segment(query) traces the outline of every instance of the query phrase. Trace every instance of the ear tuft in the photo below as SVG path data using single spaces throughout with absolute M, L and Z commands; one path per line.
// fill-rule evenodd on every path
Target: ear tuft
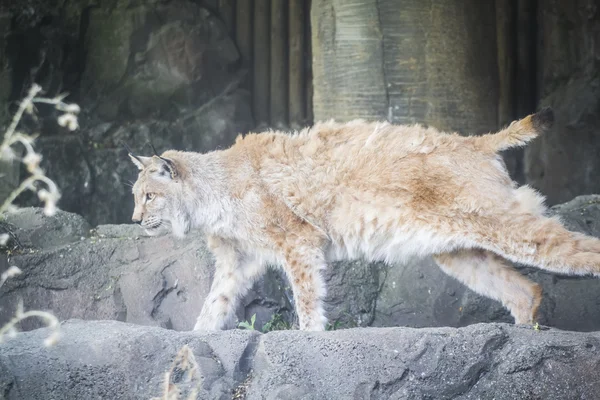
M 146 168 L 151 162 L 151 157 L 135 156 L 130 153 L 128 153 L 128 155 L 132 161 L 138 168 L 140 170 L 142 170 Z

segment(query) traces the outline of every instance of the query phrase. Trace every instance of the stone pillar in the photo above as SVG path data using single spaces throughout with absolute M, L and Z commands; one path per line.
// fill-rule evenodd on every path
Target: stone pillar
M 456 130 L 464 134 L 483 133 L 498 128 L 498 72 L 496 45 L 495 3 L 458 0 L 367 0 L 350 2 L 346 0 L 313 0 L 311 11 L 314 81 L 313 112 L 316 120 L 331 118 L 342 120 L 361 118 L 386 120 L 396 123 L 426 123 L 441 129 Z
M 524 169 L 527 182 L 548 196 L 548 204 L 556 204 L 569 200 L 578 195 L 600 193 L 600 76 L 598 68 L 600 57 L 600 9 L 594 0 L 561 0 L 539 2 L 538 19 L 538 83 L 539 106 L 551 105 L 554 109 L 556 121 L 553 129 L 534 141 L 525 151 Z

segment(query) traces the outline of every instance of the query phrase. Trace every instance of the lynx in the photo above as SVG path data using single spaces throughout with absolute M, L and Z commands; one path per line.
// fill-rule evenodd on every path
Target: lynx
M 404 125 L 356 120 L 347 123 L 323 122 L 294 133 L 270 131 L 239 136 L 230 148 L 203 154 L 170 150 L 162 154 L 145 157 L 128 153 L 140 172 L 133 188 L 135 206 L 132 219 L 152 235 L 169 232 L 181 237 L 193 229 L 203 229 L 217 269 L 209 292 L 193 330 L 218 330 L 227 328 L 240 297 L 244 296 L 269 263 L 283 268 L 291 284 L 300 330 L 325 330 L 326 320 L 322 303 L 326 289 L 321 273 L 330 261 L 362 258 L 366 260 L 399 263 L 410 257 L 432 256 L 442 270 L 478 293 L 500 302 L 509 310 L 517 324 L 533 323 L 542 298 L 542 288 L 516 271 L 510 262 L 534 266 L 554 273 L 573 275 L 600 275 L 600 240 L 566 230 L 558 219 L 545 216 L 544 198 L 528 186 L 519 186 L 511 180 L 499 152 L 515 146 L 523 146 L 553 125 L 553 110 L 547 108 L 512 123 L 504 130 L 479 136 L 463 136 L 417 125 Z

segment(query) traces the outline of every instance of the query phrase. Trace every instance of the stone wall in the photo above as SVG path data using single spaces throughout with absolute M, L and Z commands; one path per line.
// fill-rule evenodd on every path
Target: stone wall
M 332 118 L 347 120 L 355 118 L 384 119 L 396 123 L 427 123 L 442 129 L 459 130 L 466 134 L 481 133 L 495 128 L 498 91 L 494 12 L 490 13 L 489 3 L 473 2 L 466 8 L 460 0 L 426 1 L 417 0 L 384 2 L 373 0 L 350 2 L 342 0 L 315 0 L 311 9 L 312 23 L 312 42 L 314 58 L 314 115 L 317 120 Z
M 136 151 L 151 152 L 151 143 L 160 152 L 169 148 L 204 151 L 230 145 L 237 135 L 254 127 L 250 92 L 243 87 L 248 74 L 239 51 L 224 22 L 210 10 L 192 1 L 145 2 L 119 0 L 111 3 L 73 2 L 56 2 L 47 5 L 15 3 L 0 16 L 0 20 L 11 22 L 13 26 L 0 38 L 0 83 L 8 74 L 11 85 L 1 85 L 0 101 L 10 105 L 19 100 L 33 81 L 43 86 L 47 97 L 69 91 L 69 101 L 76 102 L 82 107 L 79 130 L 72 134 L 58 126 L 50 109 L 40 106 L 40 124 L 25 119 L 23 128 L 40 134 L 36 148 L 44 155 L 42 166 L 57 183 L 63 195 L 59 205 L 63 209 L 81 214 L 93 224 L 129 221 L 133 208 L 133 202 L 128 184 L 137 177 L 122 145 L 127 144 Z M 37 204 L 36 199 L 24 196 L 19 199 L 20 204 Z M 15 184 L 14 179 L 3 183 L 6 191 Z M 14 168 L 3 167 L 14 177 Z M 0 24 L 4 30 L 8 24 Z

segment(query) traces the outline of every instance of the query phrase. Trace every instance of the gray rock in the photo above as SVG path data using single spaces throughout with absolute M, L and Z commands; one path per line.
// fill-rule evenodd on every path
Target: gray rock
M 243 75 L 238 65 L 239 53 L 224 24 L 214 15 L 194 2 L 186 0 L 140 3 L 129 0 L 118 0 L 113 4 L 93 8 L 89 13 L 85 39 L 86 55 L 81 85 L 83 92 L 87 94 L 83 102 L 84 108 L 105 119 L 112 119 L 119 115 L 125 115 L 137 118 L 160 115 L 167 116 L 193 110 L 207 103 L 240 81 Z
M 26 248 L 43 249 L 47 249 L 68 244 L 89 236 L 91 227 L 80 215 L 59 210 L 52 216 L 48 216 L 44 214 L 43 209 L 39 208 L 30 207 L 28 208 L 22 208 L 12 212 L 2 215 L 4 223 L 8 224 L 7 228 L 18 238 L 18 245 Z
M 375 312 L 381 288 L 381 283 L 384 279 L 383 271 L 387 268 L 381 263 L 366 263 L 360 260 L 332 263 L 324 273 L 324 278 L 327 285 L 327 293 L 325 299 L 325 311 L 332 327 L 340 326 L 344 328 L 371 325 L 375 317 Z
M 86 319 L 112 319 L 146 325 L 156 325 L 181 330 L 190 330 L 209 288 L 214 266 L 202 240 L 197 235 L 181 240 L 175 240 L 170 236 L 155 238 L 142 238 L 141 229 L 137 235 L 109 237 L 94 236 L 59 247 L 24 252 L 10 258 L 10 263 L 19 267 L 24 273 L 7 281 L 0 291 L 2 307 L 0 311 L 0 324 L 6 322 L 12 315 L 19 301 L 23 299 L 25 308 L 50 310 L 61 319 L 77 318 Z M 24 329 L 35 327 L 25 320 Z
M 270 333 L 262 336 L 254 359 L 252 379 L 247 399 L 342 399 L 403 398 L 448 399 L 519 398 L 593 399 L 600 387 L 593 371 L 600 366 L 600 333 L 577 334 L 555 330 L 538 331 L 501 324 L 477 324 L 464 328 L 428 328 L 420 329 L 398 328 L 366 328 L 314 334 L 291 331 Z
M 47 329 L 34 330 L 0 345 L 0 392 L 5 400 L 20 399 L 141 399 L 162 398 L 164 375 L 170 368 L 178 351 L 185 345 L 190 348 L 199 368 L 192 386 L 199 386 L 199 399 L 231 399 L 231 392 L 249 371 L 248 353 L 252 354 L 257 337 L 256 333 L 240 330 L 233 330 L 223 334 L 195 335 L 191 333 L 177 333 L 171 330 L 107 321 L 84 322 L 74 320 L 66 323 L 61 327 L 61 340 L 53 347 L 47 348 L 42 345 Z M 172 381 L 179 386 L 187 387 L 181 370 L 175 370 Z
M 0 345 L 0 391 L 6 399 L 91 398 L 146 399 L 161 396 L 163 378 L 180 348 L 188 345 L 198 365 L 196 380 L 186 383 L 179 369 L 173 375 L 172 382 L 182 389 L 184 399 L 190 387 L 199 386 L 198 399 L 413 399 L 503 399 L 507 398 L 580 399 L 596 399 L 600 388 L 597 372 L 600 365 L 600 333 L 579 333 L 556 330 L 537 330 L 504 324 L 477 324 L 462 328 L 358 328 L 327 332 L 282 331 L 259 334 L 237 330 L 214 333 L 177 332 L 153 327 L 144 327 L 113 321 L 68 321 L 61 326 L 61 340 L 53 347 L 45 348 L 42 343 L 49 331 L 42 329 L 22 333 Z

